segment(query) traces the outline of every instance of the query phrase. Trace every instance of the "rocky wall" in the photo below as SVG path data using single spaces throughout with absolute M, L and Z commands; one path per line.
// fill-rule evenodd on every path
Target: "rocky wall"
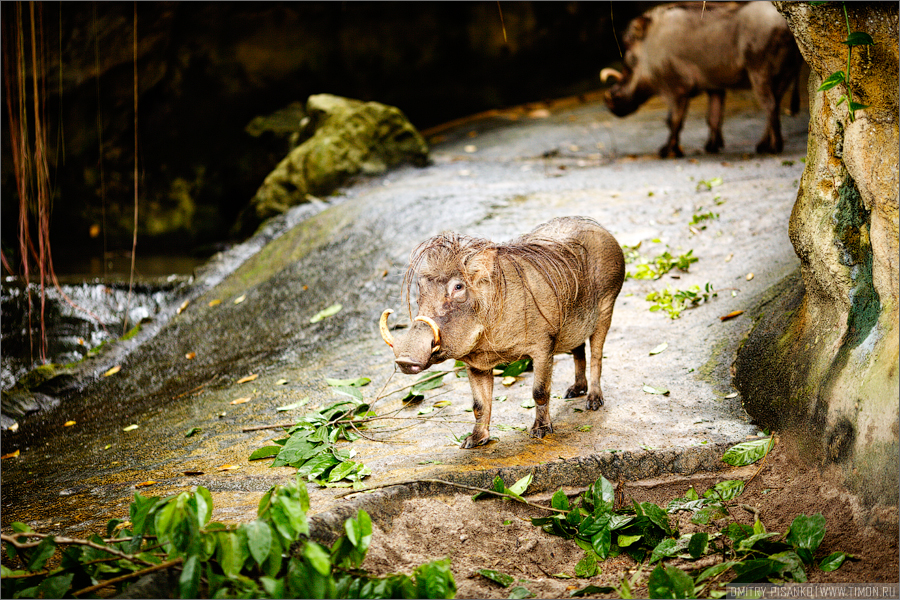
M 807 161 L 789 224 L 789 235 L 801 262 L 802 281 L 763 308 L 757 324 L 740 351 L 735 364 L 735 380 L 744 397 L 746 410 L 762 425 L 796 430 L 809 460 L 821 466 L 836 465 L 845 483 L 868 505 L 898 505 L 898 273 L 898 3 L 832 3 L 820 4 L 775 2 L 789 24 L 810 67 L 810 120 Z M 823 92 L 816 90 L 830 74 L 848 69 L 847 26 L 852 31 L 867 32 L 876 44 L 854 47 L 849 67 L 853 101 L 867 106 L 850 116 L 844 84 Z

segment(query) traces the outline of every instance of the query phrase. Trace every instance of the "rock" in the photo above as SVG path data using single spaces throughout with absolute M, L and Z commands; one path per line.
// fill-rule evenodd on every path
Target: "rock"
M 789 226 L 790 239 L 801 262 L 802 283 L 786 286 L 768 307 L 743 346 L 735 363 L 735 382 L 742 393 L 746 410 L 761 426 L 796 429 L 807 459 L 814 463 L 838 465 L 846 485 L 859 495 L 865 506 L 898 504 L 898 377 L 898 78 L 898 10 L 896 4 L 846 4 L 851 29 L 870 33 L 876 45 L 854 47 L 849 67 L 854 101 L 864 105 L 850 118 L 844 83 L 822 93 L 816 88 L 833 72 L 849 69 L 842 5 L 812 7 L 807 4 L 776 2 L 795 36 L 802 53 L 810 66 L 810 121 L 807 160 Z
M 424 139 L 410 123 L 399 109 L 375 102 L 364 102 L 321 93 L 309 98 L 306 110 L 315 133 L 291 152 L 265 179 L 251 203 L 257 218 L 261 220 L 283 212 L 293 205 L 306 202 L 309 195 L 328 195 L 355 174 L 375 175 L 405 161 L 424 167 L 428 160 L 428 146 Z

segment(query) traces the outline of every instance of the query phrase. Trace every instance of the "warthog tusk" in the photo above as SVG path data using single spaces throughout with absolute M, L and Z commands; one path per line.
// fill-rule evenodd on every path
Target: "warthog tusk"
M 389 315 L 393 313 L 393 310 L 387 308 L 382 314 L 380 318 L 379 324 L 381 335 L 385 342 L 392 348 L 394 344 L 394 339 L 389 330 L 387 324 L 387 320 Z
M 611 78 L 617 81 L 621 80 L 623 77 L 622 73 L 612 68 L 603 68 L 600 73 L 600 77 L 601 81 L 606 82 Z
M 434 346 L 432 350 L 432 354 L 436 352 L 440 349 L 440 331 L 439 327 L 434 320 L 429 317 L 425 316 L 417 316 L 413 321 L 419 321 L 423 322 L 427 324 L 431 327 L 433 333 L 434 339 Z

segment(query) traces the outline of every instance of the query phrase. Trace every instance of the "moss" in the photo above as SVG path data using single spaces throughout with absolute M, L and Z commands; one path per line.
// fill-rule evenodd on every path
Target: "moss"
M 17 388 L 21 388 L 29 390 L 36 388 L 46 381 L 52 379 L 58 372 L 58 365 L 51 363 L 36 367 L 23 376 L 16 385 Z
M 140 323 L 139 323 L 120 338 L 122 340 L 129 340 L 133 338 L 141 331 L 142 327 Z

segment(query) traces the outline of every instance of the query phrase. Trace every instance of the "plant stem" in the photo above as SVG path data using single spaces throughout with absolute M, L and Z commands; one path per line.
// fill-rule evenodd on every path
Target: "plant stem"
M 850 75 L 852 52 L 852 45 L 848 45 L 848 53 L 846 73 L 845 84 L 847 94 L 848 110 L 851 123 L 855 121 L 855 112 L 852 106 L 852 91 L 850 85 Z M 843 9 L 848 36 L 848 40 L 851 32 L 849 22 L 849 18 L 846 6 L 846 2 L 842 2 Z

